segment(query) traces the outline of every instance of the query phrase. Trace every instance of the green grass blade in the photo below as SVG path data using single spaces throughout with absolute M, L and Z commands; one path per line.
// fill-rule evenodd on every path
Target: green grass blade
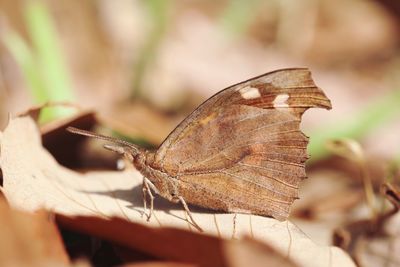
M 3 42 L 5 46 L 9 51 L 19 66 L 26 81 L 28 86 L 26 87 L 29 89 L 35 103 L 42 103 L 48 100 L 48 98 L 46 90 L 46 86 L 42 78 L 38 67 L 37 67 L 33 53 L 24 40 L 16 33 L 10 30 L 8 30 L 3 38 Z
M 146 6 L 148 13 L 149 18 L 152 27 L 143 48 L 140 52 L 140 56 L 137 63 L 135 67 L 135 77 L 133 83 L 133 92 L 132 97 L 140 97 L 142 93 L 140 92 L 143 90 L 142 85 L 143 79 L 147 70 L 155 58 L 156 56 L 157 50 L 164 36 L 165 31 L 167 27 L 168 19 L 167 13 L 170 8 L 171 2 L 163 0 L 149 0 L 144 2 Z
M 71 88 L 72 88 L 67 69 L 62 58 L 62 52 L 57 42 L 57 34 L 49 13 L 44 4 L 39 1 L 28 1 L 25 11 L 25 17 L 29 33 L 32 39 L 36 54 L 37 66 L 38 67 L 45 86 L 46 101 L 73 101 L 74 99 Z M 49 108 L 44 111 L 42 119 L 47 120 L 70 115 L 72 111 L 68 109 L 58 108 Z M 33 90 L 44 90 L 41 86 L 40 88 L 33 88 Z M 44 96 L 44 93 L 39 94 Z M 38 95 L 39 93 L 34 93 Z

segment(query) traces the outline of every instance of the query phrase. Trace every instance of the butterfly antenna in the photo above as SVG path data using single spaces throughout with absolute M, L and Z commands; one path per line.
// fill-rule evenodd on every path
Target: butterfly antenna
M 66 130 L 74 134 L 81 135 L 98 139 L 110 142 L 121 145 L 130 147 L 136 151 L 138 150 L 138 147 L 133 144 L 123 140 L 108 136 L 103 135 L 88 131 L 80 129 L 73 127 L 67 127 Z

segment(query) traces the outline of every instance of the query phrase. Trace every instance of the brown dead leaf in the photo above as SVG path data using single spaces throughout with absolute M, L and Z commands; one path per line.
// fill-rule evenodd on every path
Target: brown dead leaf
M 328 213 L 330 214 L 333 212 L 347 212 L 364 200 L 364 191 L 357 189 L 346 189 L 340 192 L 333 192 L 328 195 L 322 196 L 313 196 L 312 200 L 310 199 L 306 202 L 301 203 L 302 205 L 297 206 L 293 213 L 294 218 L 295 217 L 307 219 L 317 219 Z
M 391 202 L 392 207 L 388 209 L 383 209 L 376 218 L 359 220 L 351 222 L 335 231 L 333 237 L 333 243 L 347 251 L 355 260 L 359 266 L 398 266 L 400 263 L 400 256 L 396 252 L 400 247 L 400 233 L 397 228 L 400 224 L 400 215 L 398 213 L 400 202 L 400 190 L 394 184 L 388 183 L 382 184 L 381 192 L 384 197 Z
M 37 122 L 39 121 L 39 116 L 43 109 L 48 108 L 52 108 L 56 107 L 61 108 L 67 108 L 79 111 L 82 109 L 78 106 L 72 103 L 68 102 L 64 102 L 54 101 L 56 102 L 50 101 L 52 102 L 48 102 L 34 106 L 22 112 L 17 114 L 18 117 L 28 116 L 32 117 L 33 120 Z
M 381 188 L 381 191 L 384 196 L 391 202 L 394 207 L 394 211 L 397 212 L 400 208 L 400 188 L 397 186 L 391 183 L 384 183 Z
M 106 218 L 117 216 L 129 221 L 152 226 L 170 226 L 191 231 L 196 231 L 185 219 L 185 213 L 181 206 L 170 203 L 160 198 L 156 198 L 154 218 L 148 223 L 142 215 L 143 207 L 141 188 L 142 177 L 138 172 L 132 169 L 121 172 L 109 171 L 80 174 L 59 165 L 54 159 L 41 145 L 38 129 L 31 119 L 26 117 L 11 120 L 8 126 L 1 135 L 1 152 L 0 163 L 4 178 L 3 191 L 10 204 L 14 207 L 30 211 L 45 208 L 66 215 L 88 215 Z M 280 222 L 271 218 L 240 214 L 219 214 L 212 211 L 191 207 L 193 217 L 207 234 L 228 238 L 236 238 L 247 235 L 268 243 L 284 255 L 304 266 L 326 265 L 330 264 L 336 266 L 355 266 L 349 257 L 339 249 L 334 247 L 318 246 L 302 233 L 300 229 L 288 221 Z
M 300 199 L 294 202 L 291 213 L 291 220 L 307 234 L 312 240 L 321 245 L 330 245 L 332 241 L 332 232 L 354 216 L 354 211 L 360 205 L 360 201 L 364 203 L 364 193 L 361 188 L 355 187 L 353 182 L 346 176 L 333 170 L 319 170 L 317 171 L 308 172 L 309 178 L 302 182 L 300 189 Z
M 106 125 L 122 134 L 135 138 L 140 138 L 145 137 L 148 142 L 158 145 L 161 144 L 164 139 L 176 126 L 182 119 L 181 117 L 170 117 L 160 112 L 158 112 L 153 109 L 149 108 L 149 106 L 138 101 L 133 104 L 120 104 L 108 111 L 103 111 L 99 117 L 100 123 Z
M 107 220 L 96 217 L 69 217 L 57 214 L 56 219 L 59 225 L 64 229 L 76 231 L 104 239 L 126 248 L 153 256 L 161 260 L 193 264 L 196 266 L 208 266 L 206 267 L 219 266 L 241 267 L 250 266 L 280 266 L 291 267 L 298 266 L 275 249 L 263 243 L 247 238 L 240 240 L 231 240 L 221 239 L 214 236 L 206 235 L 174 228 L 153 228 L 135 223 L 131 223 L 120 218 L 113 218 Z
M 249 238 L 245 238 L 245 239 L 239 242 L 232 241 L 228 241 L 224 242 L 224 250 L 226 254 L 226 259 L 229 266 L 234 267 L 242 267 L 251 266 L 255 267 L 268 266 L 294 267 L 298 265 L 288 259 L 271 247 L 265 244 L 261 243 Z
M 385 222 L 385 224 L 378 227 L 370 221 L 366 220 L 354 222 L 350 224 L 345 228 L 338 229 L 335 233 L 334 240 L 335 244 L 340 246 L 348 250 L 354 258 L 359 266 L 367 267 L 382 266 L 392 267 L 399 266 L 400 262 L 400 256 L 398 252 L 400 248 L 400 233 L 399 229 L 400 221 L 400 215 L 397 214 Z
M 331 170 L 335 171 L 337 173 L 341 173 L 343 177 L 347 178 L 351 182 L 355 184 L 362 184 L 362 177 L 359 166 L 353 162 L 338 156 L 332 156 L 324 160 L 320 161 L 316 164 L 311 165 L 309 169 L 310 171 Z M 366 170 L 369 174 L 372 180 L 374 187 L 378 188 L 382 183 L 382 177 L 385 177 L 385 168 L 387 159 L 380 157 L 373 156 L 369 156 L 366 160 Z
M 50 220 L 47 212 L 41 211 L 34 214 L 29 214 L 18 211 L 12 211 L 1 197 L 0 199 L 0 220 L 1 224 L 0 235 L 0 266 L 69 266 L 69 260 L 64 248 L 60 235 L 54 223 Z
M 69 135 L 65 130 L 66 127 L 70 125 L 84 129 L 91 130 L 96 123 L 95 113 L 91 111 L 84 111 L 86 112 L 81 112 L 74 116 L 61 120 L 56 121 L 43 125 L 40 129 L 42 137 L 43 146 L 56 158 L 58 162 L 65 166 L 72 167 L 80 167 L 79 162 L 80 158 L 78 154 L 79 149 L 77 149 L 82 143 L 82 139 L 76 136 Z
M 138 263 L 126 264 L 120 266 L 122 267 L 195 267 L 198 265 L 187 264 L 171 262 L 146 262 L 144 263 Z
M 72 135 L 65 130 L 66 126 L 71 126 L 87 130 L 92 130 L 98 123 L 99 117 L 95 112 L 88 110 L 84 110 L 78 106 L 68 103 L 51 102 L 33 107 L 16 116 L 19 117 L 30 116 L 37 124 L 39 115 L 43 108 L 52 107 L 74 107 L 77 111 L 75 115 L 49 122 L 40 126 L 40 129 L 43 145 L 55 158 L 57 162 L 66 167 L 74 169 L 83 169 L 88 167 L 102 169 L 115 169 L 115 162 L 118 156 L 112 153 L 109 153 L 100 147 L 93 149 L 89 146 L 93 143 L 89 143 L 86 139 L 76 135 Z M 88 153 L 81 153 L 82 149 Z

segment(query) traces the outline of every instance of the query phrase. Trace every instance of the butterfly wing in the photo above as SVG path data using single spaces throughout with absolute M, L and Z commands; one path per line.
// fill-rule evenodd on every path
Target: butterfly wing
M 206 101 L 182 122 L 167 138 L 155 154 L 153 166 L 167 173 L 181 182 L 180 194 L 190 203 L 226 211 L 254 213 L 279 218 L 287 218 L 292 201 L 297 198 L 299 182 L 306 177 L 304 163 L 307 158 L 306 147 L 309 139 L 299 130 L 301 116 L 305 110 L 311 107 L 331 108 L 330 102 L 321 90 L 314 84 L 309 69 L 283 69 L 260 76 L 230 87 L 216 94 Z M 194 194 L 202 194 L 201 199 Z

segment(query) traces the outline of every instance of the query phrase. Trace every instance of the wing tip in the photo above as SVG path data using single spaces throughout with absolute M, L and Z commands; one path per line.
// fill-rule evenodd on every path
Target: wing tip
M 321 95 L 322 96 L 318 103 L 314 103 L 316 104 L 315 107 L 323 108 L 327 110 L 331 110 L 332 109 L 332 105 L 331 101 L 325 94 L 323 90 L 319 87 L 317 87 L 317 89 Z

